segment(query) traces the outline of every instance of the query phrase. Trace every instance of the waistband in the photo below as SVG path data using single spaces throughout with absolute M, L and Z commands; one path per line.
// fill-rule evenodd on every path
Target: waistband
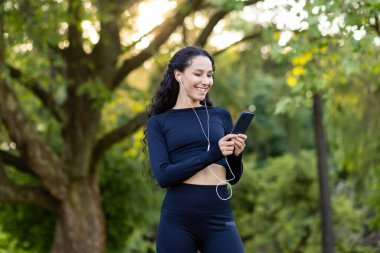
M 182 183 L 175 186 L 170 187 L 167 191 L 162 207 L 168 209 L 176 210 L 193 212 L 198 213 L 214 213 L 231 212 L 232 210 L 231 204 L 229 200 L 221 200 L 218 196 L 216 192 L 216 185 L 199 185 Z M 218 192 L 221 197 L 225 198 L 229 196 L 227 185 L 219 185 L 218 188 Z

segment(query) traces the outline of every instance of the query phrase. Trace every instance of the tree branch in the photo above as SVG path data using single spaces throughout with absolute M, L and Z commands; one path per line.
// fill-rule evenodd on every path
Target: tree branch
M 22 204 L 32 204 L 41 207 L 54 213 L 58 213 L 59 202 L 55 199 L 46 191 L 43 188 L 35 186 L 26 186 L 15 184 L 14 182 L 10 181 L 6 174 L 5 170 L 2 163 L 0 158 L 0 201 L 3 201 L 7 203 Z
M 231 48 L 232 47 L 237 45 L 245 41 L 253 39 L 258 37 L 261 36 L 262 32 L 262 30 L 260 30 L 247 36 L 238 41 L 233 43 L 225 48 L 222 49 L 213 53 L 213 57 L 214 55 L 215 57 Z
M 9 86 L 6 79 L 3 76 L 6 67 L 4 57 L 5 47 L 4 36 L 4 12 L 0 9 L 0 117 L 10 136 L 15 142 L 23 159 L 41 180 L 50 192 L 55 197 L 63 198 L 66 194 L 67 177 L 64 174 L 58 159 L 52 151 L 37 138 L 37 135 L 23 112 L 15 94 Z M 30 199 L 33 199 L 37 191 L 30 189 L 30 193 L 23 188 L 19 188 L 10 183 L 6 180 L 2 162 L 0 159 L 0 180 L 2 180 L 1 187 L 1 193 L 3 197 L 10 197 L 9 189 L 18 190 Z M 13 198 L 16 201 L 21 201 L 17 196 Z M 4 1 L 0 0 L 0 5 L 3 6 Z M 5 184 L 10 187 L 5 188 Z
M 133 48 L 146 37 L 149 35 L 154 34 L 158 29 L 158 27 L 155 27 L 151 29 L 151 30 L 144 34 L 136 40 L 134 41 L 130 44 L 124 47 L 123 48 L 122 52 L 127 52 Z
M 32 176 L 34 177 L 38 177 L 37 176 L 31 169 L 28 165 L 24 163 L 24 161 L 18 157 L 10 153 L 0 150 L 0 158 L 3 162 L 5 164 L 9 165 L 22 172 Z
M 4 26 L 4 0 L 0 0 L 0 6 L 2 7 L 0 10 L 0 77 L 1 79 L 1 75 L 5 66 L 4 58 L 5 48 L 4 33 L 5 35 Z
M 101 13 L 100 18 L 101 26 L 99 42 L 95 46 L 91 54 L 93 60 L 99 75 L 105 83 L 110 83 L 116 71 L 116 66 L 118 58 L 121 53 L 121 46 L 119 34 L 120 34 L 120 20 L 124 11 L 140 1 L 134 0 L 100 0 L 96 2 L 100 13 Z M 100 12 L 107 11 L 107 13 L 102 13 Z M 101 18 L 103 16 L 107 17 L 104 19 Z
M 379 16 L 377 15 L 374 16 L 375 20 L 375 25 L 374 23 L 373 27 L 378 35 L 379 37 L 380 35 L 380 23 Z
M 144 125 L 147 119 L 147 115 L 146 112 L 143 112 L 138 114 L 127 122 L 121 126 L 107 134 L 98 140 L 97 145 L 96 143 L 93 153 L 93 157 L 92 162 L 94 165 L 97 161 L 107 149 L 116 143 L 127 137 L 132 134 L 139 128 L 143 125 Z
M 70 44 L 69 48 L 71 48 L 75 51 L 78 51 L 76 50 L 82 51 L 82 35 L 80 27 L 80 21 L 81 21 L 80 17 L 81 1 L 79 0 L 70 0 L 68 5 L 68 12 L 70 15 L 68 22 L 68 39 Z
M 177 12 L 172 18 L 168 18 L 165 22 L 158 27 L 156 36 L 147 48 L 143 50 L 137 55 L 124 61 L 122 65 L 118 70 L 115 76 L 109 86 L 110 89 L 115 89 L 128 74 L 133 70 L 137 68 L 145 61 L 154 55 L 154 54 L 158 49 L 170 36 L 189 14 L 194 11 L 200 8 L 201 4 L 203 0 L 195 0 L 193 1 L 185 1 L 183 5 L 178 7 Z
M 210 18 L 209 22 L 205 28 L 203 29 L 201 33 L 197 39 L 194 44 L 199 46 L 202 47 L 207 43 L 207 40 L 211 34 L 214 28 L 220 20 L 221 20 L 231 11 L 227 10 L 219 10 Z
M 246 6 L 254 4 L 262 0 L 245 0 L 247 1 L 243 1 L 243 4 Z
M 209 22 L 206 27 L 202 30 L 202 32 L 195 42 L 195 45 L 202 47 L 207 44 L 207 40 L 211 34 L 214 28 L 219 22 L 221 20 L 230 12 L 233 10 L 227 9 L 223 9 L 218 11 L 210 18 Z M 251 5 L 256 3 L 260 0 L 251 0 L 249 1 L 245 1 L 243 2 L 245 6 Z
M 185 22 L 183 22 L 182 25 L 182 35 L 183 39 L 182 40 L 184 45 L 188 45 L 188 36 L 187 31 L 188 33 L 187 28 Z
M 16 96 L 11 88 L 10 88 L 5 79 L 0 78 L 0 116 L 10 136 L 16 144 L 22 158 L 30 167 L 51 193 L 51 194 L 59 199 L 63 198 L 66 194 L 68 179 L 64 173 L 58 157 L 54 153 L 47 145 L 39 140 L 35 131 L 28 119 L 25 115 Z
M 140 0 L 99 0 L 95 2 L 97 5 L 99 10 L 102 11 L 106 9 L 110 11 L 111 16 L 115 16 L 118 17 L 127 9 L 132 7 L 133 5 L 138 3 L 142 1 Z M 108 14 L 107 12 L 106 16 Z
M 59 122 L 63 122 L 65 117 L 64 118 L 64 113 L 60 108 L 54 99 L 52 95 L 48 93 L 37 84 L 34 80 L 30 80 L 26 82 L 23 82 L 23 76 L 20 70 L 17 69 L 9 65 L 7 65 L 8 68 L 10 72 L 10 76 L 15 79 L 16 79 L 25 87 L 32 91 L 33 93 L 42 103 Z
M 296 247 L 292 252 L 298 253 L 302 253 L 304 251 L 303 249 L 307 243 L 308 240 L 311 234 L 311 229 L 308 225 L 307 227 L 306 225 L 305 232 L 301 238 L 300 239 Z

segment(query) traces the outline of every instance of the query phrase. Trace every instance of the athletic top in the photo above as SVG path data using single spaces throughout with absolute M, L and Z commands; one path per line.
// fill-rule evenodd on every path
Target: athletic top
M 222 137 L 231 132 L 233 125 L 232 119 L 230 113 L 225 109 L 218 107 L 207 107 L 209 114 L 209 132 L 210 148 L 207 152 L 208 143 L 197 118 L 192 108 L 176 109 L 170 109 L 163 113 L 151 116 L 148 120 L 147 125 L 147 139 L 150 161 L 154 176 L 160 186 L 164 188 L 180 183 L 210 165 L 216 163 L 224 166 L 227 172 L 226 176 L 227 180 L 233 177 L 228 167 L 224 157 L 219 148 L 218 142 Z M 238 157 L 233 154 L 226 157 L 235 177 L 236 178 L 228 182 L 234 184 L 239 181 L 243 171 L 242 158 L 242 154 Z M 201 120 L 206 136 L 207 134 L 207 113 L 204 106 L 194 108 Z

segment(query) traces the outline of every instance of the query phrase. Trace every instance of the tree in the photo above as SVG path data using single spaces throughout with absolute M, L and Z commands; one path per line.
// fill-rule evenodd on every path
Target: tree
M 105 224 L 104 212 L 102 208 L 97 165 L 100 158 L 112 145 L 129 136 L 144 124 L 146 117 L 144 112 L 129 117 L 127 121 L 107 133 L 102 132 L 102 108 L 116 90 L 129 86 L 124 82 L 127 76 L 160 51 L 159 50 L 180 27 L 188 33 L 184 19 L 202 10 L 210 17 L 202 32 L 193 32 L 197 35 L 190 41 L 184 32 L 183 38 L 185 42 L 205 46 L 214 27 L 230 12 L 245 5 L 254 4 L 258 1 L 240 1 L 231 5 L 229 1 L 178 1 L 177 6 L 168 18 L 149 33 L 152 38 L 148 46 L 140 50 L 136 49 L 135 43 L 129 46 L 122 43 L 121 32 L 132 28 L 128 25 L 140 1 L 83 1 L 75 0 L 56 2 L 42 0 L 30 2 L 24 1 L 0 0 L 0 119 L 9 138 L 8 142 L 12 148 L 8 150 L 0 150 L 0 199 L 6 203 L 23 204 L 31 204 L 47 210 L 53 214 L 56 220 L 55 236 L 51 252 L 93 253 L 104 252 L 106 247 Z M 35 123 L 20 100 L 20 91 L 26 89 L 39 100 L 38 107 L 42 117 L 57 128 L 53 132 L 59 139 L 57 146 L 50 143 L 48 138 L 37 131 Z M 27 174 L 39 181 L 38 186 L 22 185 L 14 182 L 7 171 L 10 166 L 21 172 Z M 82 22 L 86 20 L 98 25 L 98 42 L 92 42 L 86 35 Z M 33 50 L 22 50 L 31 46 Z M 130 16 L 124 14 L 127 10 Z M 253 37 L 248 33 L 247 38 Z
M 324 101 L 325 96 L 333 90 L 334 85 L 333 78 L 328 78 L 337 73 L 334 69 L 339 62 L 347 60 L 348 57 L 341 55 L 337 58 L 336 56 L 345 43 L 350 44 L 354 40 L 360 40 L 361 34 L 366 31 L 370 32 L 374 30 L 377 35 L 379 34 L 379 7 L 378 3 L 372 2 L 366 3 L 358 1 L 351 2 L 339 1 L 314 1 L 306 4 L 305 9 L 308 15 L 306 15 L 307 29 L 296 32 L 288 46 L 293 47 L 289 50 L 293 56 L 293 69 L 289 72 L 287 82 L 294 89 L 294 93 L 300 100 L 300 97 L 306 97 L 306 102 L 312 100 L 313 112 L 313 119 L 317 157 L 320 188 L 320 198 L 322 233 L 322 246 L 323 252 L 334 252 L 334 240 L 333 225 L 330 198 L 330 192 L 328 180 L 328 165 L 326 131 L 323 122 L 325 117 L 323 113 Z M 282 103 L 289 102 L 288 97 Z M 372 35 L 367 36 L 372 38 Z

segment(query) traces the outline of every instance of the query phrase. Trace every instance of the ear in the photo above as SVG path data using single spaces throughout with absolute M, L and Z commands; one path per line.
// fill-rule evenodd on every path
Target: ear
M 176 80 L 180 83 L 182 82 L 181 77 L 182 73 L 178 70 L 174 70 L 174 76 Z

